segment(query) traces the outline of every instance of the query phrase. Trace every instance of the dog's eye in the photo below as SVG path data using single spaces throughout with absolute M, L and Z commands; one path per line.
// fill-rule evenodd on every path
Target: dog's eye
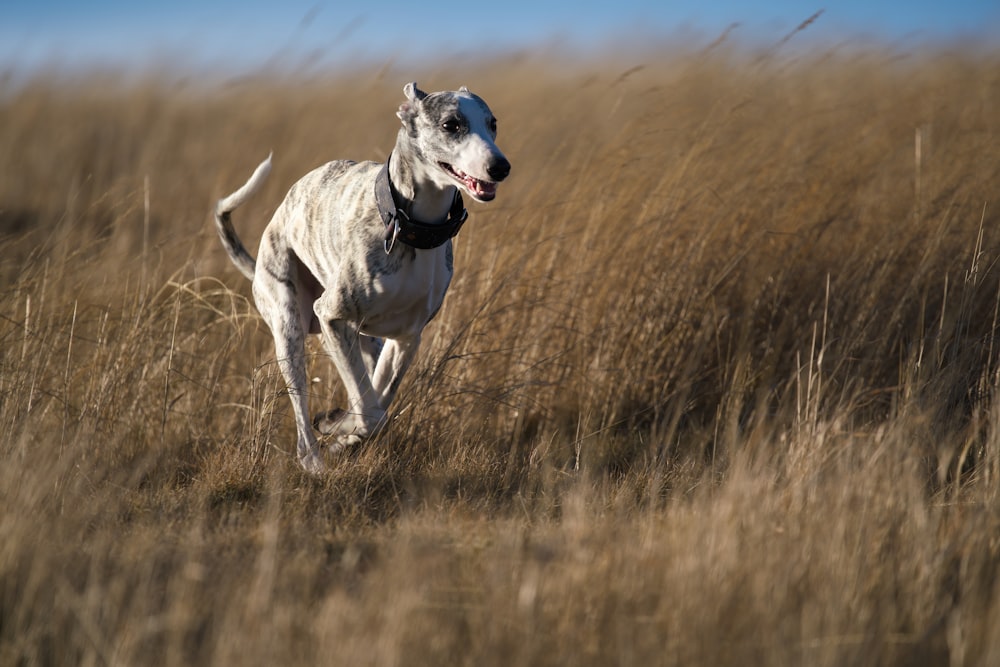
M 448 119 L 441 124 L 441 128 L 446 132 L 450 134 L 454 134 L 458 132 L 460 128 L 459 122 L 455 119 Z

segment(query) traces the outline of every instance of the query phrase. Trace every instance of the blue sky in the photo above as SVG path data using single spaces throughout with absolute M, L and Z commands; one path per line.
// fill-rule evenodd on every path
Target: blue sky
M 377 2 L 334 2 L 287 0 L 281 3 L 176 0 L 172 3 L 103 1 L 7 0 L 0 9 L 0 69 L 30 70 L 41 63 L 68 69 L 98 66 L 133 69 L 166 63 L 181 67 L 251 70 L 266 63 L 311 61 L 315 67 L 336 67 L 364 61 L 380 62 L 437 55 L 458 56 L 561 44 L 583 51 L 597 51 L 614 39 L 631 44 L 667 43 L 682 40 L 706 44 L 732 23 L 741 23 L 734 35 L 746 41 L 769 43 L 777 40 L 819 9 L 826 10 L 818 22 L 796 40 L 876 39 L 901 48 L 912 48 L 928 42 L 963 42 L 973 40 L 1000 45 L 1000 0 L 972 0 L 889 2 L 850 0 L 811 4 L 781 0 L 773 2 L 638 0 L 585 1 L 561 3 L 500 0 L 485 3 L 381 0 Z

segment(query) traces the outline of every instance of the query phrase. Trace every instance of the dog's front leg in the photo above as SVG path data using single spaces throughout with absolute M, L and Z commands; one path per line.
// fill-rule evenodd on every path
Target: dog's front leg
M 358 339 L 366 370 L 370 378 L 374 377 L 376 366 L 382 350 L 384 346 L 384 341 L 379 338 L 358 333 Z
M 372 384 L 378 399 L 378 404 L 382 410 L 387 411 L 397 392 L 402 379 L 416 355 L 420 342 L 420 334 L 408 337 L 386 340 L 373 375 Z
M 340 301 L 333 290 L 328 290 L 313 306 L 320 323 L 325 349 L 336 367 L 347 393 L 348 405 L 346 411 L 335 410 L 318 416 L 315 423 L 322 433 L 336 435 L 339 446 L 354 445 L 375 432 L 384 420 L 385 410 L 380 407 L 377 393 L 373 387 L 368 367 L 373 359 L 366 361 L 366 357 L 373 357 L 374 350 L 367 350 L 363 347 L 369 343 L 357 330 L 353 324 L 344 319 Z

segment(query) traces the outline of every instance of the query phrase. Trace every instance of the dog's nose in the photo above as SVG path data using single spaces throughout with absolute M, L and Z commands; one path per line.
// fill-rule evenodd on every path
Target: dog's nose
M 498 182 L 504 180 L 509 175 L 511 166 L 509 162 L 506 158 L 501 157 L 495 161 L 488 167 L 487 172 L 491 179 Z

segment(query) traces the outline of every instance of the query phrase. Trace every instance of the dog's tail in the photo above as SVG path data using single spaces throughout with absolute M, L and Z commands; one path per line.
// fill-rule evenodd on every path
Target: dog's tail
M 230 258 L 236 266 L 248 279 L 253 280 L 255 269 L 255 259 L 247 250 L 235 232 L 230 216 L 231 212 L 241 205 L 259 189 L 269 174 L 271 167 L 271 154 L 266 158 L 256 169 L 248 181 L 236 191 L 218 201 L 215 210 L 215 221 L 217 230 Z

